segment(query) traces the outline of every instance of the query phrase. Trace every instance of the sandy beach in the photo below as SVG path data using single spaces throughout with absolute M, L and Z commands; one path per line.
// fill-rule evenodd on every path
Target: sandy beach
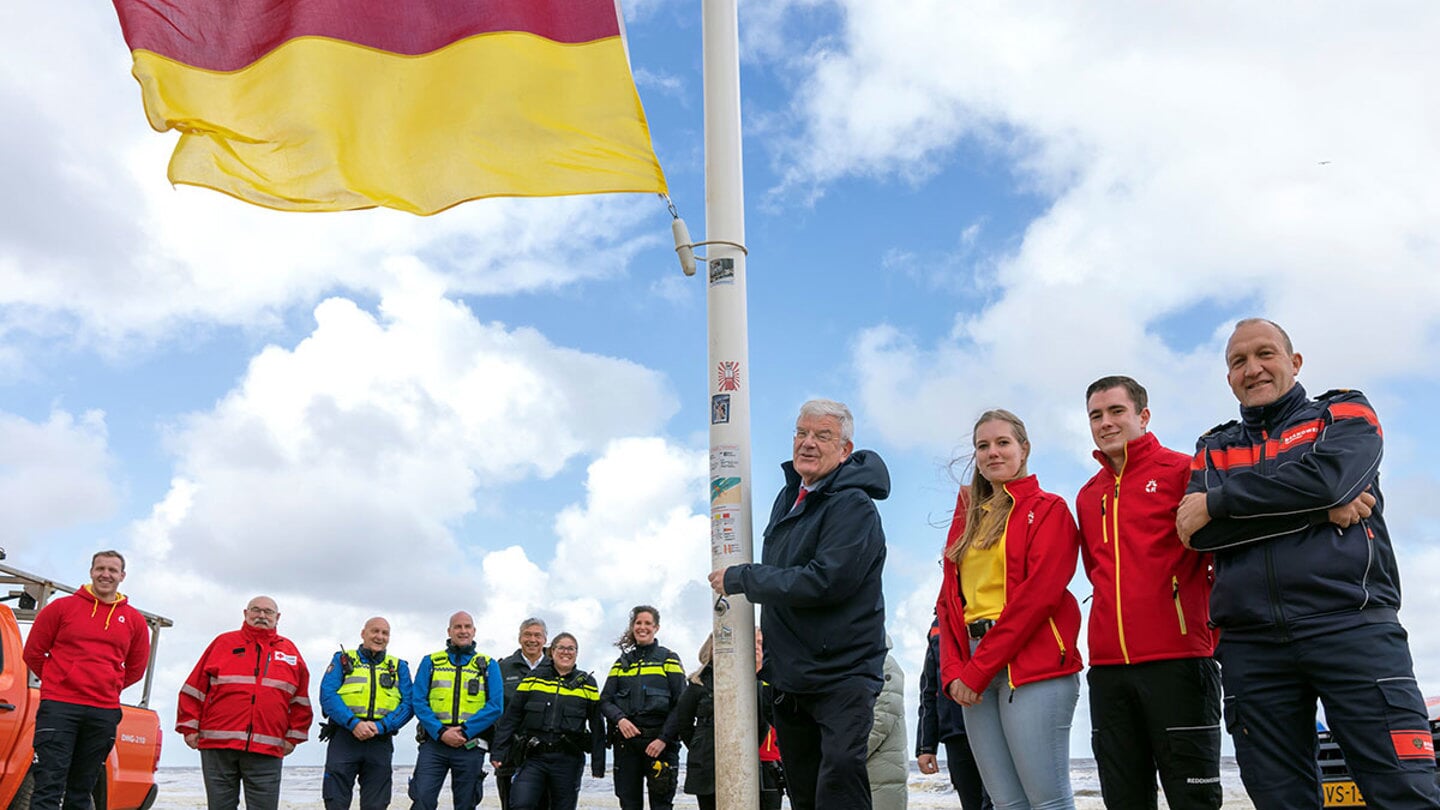
M 205 806 L 204 788 L 198 767 L 181 768 L 162 767 L 156 775 L 160 790 L 154 810 L 194 810 Z M 321 787 L 322 769 L 317 767 L 287 767 L 283 777 L 281 810 L 322 810 Z M 959 807 L 958 799 L 950 788 L 948 778 L 942 775 L 922 775 L 912 767 L 909 785 L 909 806 L 915 810 L 927 810 Z M 1098 781 L 1093 760 L 1073 760 L 1072 778 L 1078 810 L 1102 810 Z M 617 806 L 609 778 L 593 779 L 586 774 L 582 786 L 578 810 L 613 810 Z M 1225 759 L 1222 763 L 1222 778 L 1225 789 L 1224 808 L 1236 810 L 1247 810 L 1253 806 L 1245 795 L 1233 760 Z M 394 776 L 395 792 L 391 807 L 400 810 L 409 806 L 405 788 L 411 767 L 396 767 Z M 488 778 L 482 808 L 499 808 L 499 801 Z M 697 806 L 694 798 L 683 794 L 676 795 L 675 808 L 693 808 Z M 449 807 L 448 785 L 442 795 L 441 807 Z M 1159 807 L 1167 807 L 1162 796 Z

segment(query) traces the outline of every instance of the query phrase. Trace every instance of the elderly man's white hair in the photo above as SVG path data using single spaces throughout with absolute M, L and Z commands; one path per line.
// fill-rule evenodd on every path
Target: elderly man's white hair
M 854 421 L 851 412 L 845 404 L 830 399 L 813 399 L 804 403 L 800 408 L 799 417 L 833 417 L 839 421 L 841 429 L 841 439 L 846 442 L 853 442 L 853 435 Z

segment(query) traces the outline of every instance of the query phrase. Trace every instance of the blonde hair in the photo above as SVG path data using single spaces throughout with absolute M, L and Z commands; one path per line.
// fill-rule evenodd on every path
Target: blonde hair
M 1013 500 L 1003 487 L 998 487 L 983 476 L 975 462 L 973 449 L 967 460 L 972 472 L 967 508 L 965 528 L 961 536 L 946 549 L 945 557 L 958 564 L 968 548 L 988 549 L 994 546 L 1003 536 L 1006 518 Z M 983 413 L 972 427 L 972 448 L 980 426 L 992 421 L 1000 421 L 1009 424 L 1016 439 L 1024 452 L 1018 474 L 1021 478 L 1028 474 L 1027 467 L 1029 447 L 1028 433 L 1022 420 L 1005 409 L 992 409 Z M 958 463 L 960 458 L 951 463 Z

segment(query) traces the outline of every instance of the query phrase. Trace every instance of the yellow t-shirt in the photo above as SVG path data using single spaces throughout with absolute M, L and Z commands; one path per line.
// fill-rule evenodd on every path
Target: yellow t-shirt
M 966 624 L 985 619 L 998 619 L 1005 605 L 1005 576 L 1006 572 L 1005 541 L 1004 536 L 989 549 L 981 549 L 971 546 L 965 550 L 960 567 L 960 584 L 965 603 L 964 611 Z

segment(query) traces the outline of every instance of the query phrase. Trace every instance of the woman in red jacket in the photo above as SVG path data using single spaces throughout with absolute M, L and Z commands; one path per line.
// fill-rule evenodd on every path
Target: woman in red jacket
M 1076 569 L 1079 541 L 1075 522 L 1062 498 L 1041 490 L 1026 468 L 1030 447 L 1023 421 L 1006 410 L 983 413 L 972 431 L 974 471 L 971 484 L 960 492 L 945 551 L 943 584 L 937 606 L 941 629 L 941 677 L 948 694 L 963 707 L 965 723 L 982 779 L 997 808 L 1044 810 L 1075 807 L 1069 777 L 1069 733 L 1078 695 L 1081 657 L 1077 647 L 1080 619 L 1078 604 L 1066 588 Z

